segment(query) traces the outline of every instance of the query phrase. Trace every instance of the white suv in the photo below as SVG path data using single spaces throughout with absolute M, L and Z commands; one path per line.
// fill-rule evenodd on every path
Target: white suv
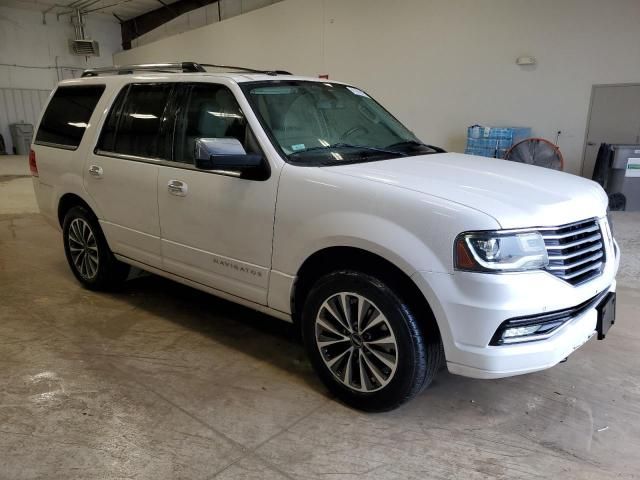
M 298 324 L 313 366 L 328 388 L 346 403 L 365 410 L 393 409 L 425 388 L 444 364 L 453 373 L 478 378 L 498 378 L 546 369 L 561 361 L 596 334 L 602 339 L 614 320 L 616 275 L 620 257 L 607 220 L 607 197 L 596 183 L 576 176 L 517 163 L 445 152 L 421 141 L 362 90 L 343 83 L 271 72 L 236 69 L 236 73 L 207 73 L 201 64 L 186 63 L 136 66 L 87 71 L 81 79 L 63 81 L 52 94 L 39 125 L 30 160 L 40 211 L 63 232 L 64 248 L 72 273 L 90 289 L 111 288 L 126 278 L 131 265 Z

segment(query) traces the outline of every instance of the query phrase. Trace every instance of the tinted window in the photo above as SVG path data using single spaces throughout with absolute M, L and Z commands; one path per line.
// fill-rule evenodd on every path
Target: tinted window
M 232 92 L 224 86 L 209 84 L 196 84 L 188 87 L 184 101 L 184 108 L 180 109 L 176 125 L 174 159 L 179 162 L 194 163 L 195 141 L 200 138 L 235 138 L 242 143 L 247 153 L 259 153 L 259 148 L 254 138 L 241 109 Z
M 98 145 L 98 149 L 113 152 L 115 147 L 115 137 L 118 124 L 123 105 L 128 93 L 129 87 L 127 85 L 119 94 L 111 109 L 107 118 L 102 128 L 101 136 Z
M 167 154 L 163 139 L 166 134 L 166 123 L 164 113 L 172 88 L 172 84 L 139 84 L 132 85 L 121 93 L 114 105 L 105 124 L 99 144 L 100 149 L 113 152 L 144 157 L 159 158 L 166 158 Z
M 45 112 L 36 136 L 36 142 L 54 144 L 78 148 L 96 105 L 105 89 L 105 85 L 92 85 L 90 86 L 83 86 L 61 87 L 57 89 Z

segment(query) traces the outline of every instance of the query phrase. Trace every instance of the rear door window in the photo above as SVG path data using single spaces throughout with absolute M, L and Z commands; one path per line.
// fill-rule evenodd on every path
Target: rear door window
M 35 138 L 35 143 L 62 148 L 76 149 L 80 144 L 94 110 L 105 89 L 105 85 L 88 85 L 84 86 L 64 86 L 57 89 L 47 107 Z
M 132 84 L 124 89 L 119 95 L 111 110 L 103 128 L 98 146 L 98 150 L 142 157 L 166 159 L 169 153 L 165 137 L 170 133 L 169 124 L 164 114 L 173 88 L 172 84 Z

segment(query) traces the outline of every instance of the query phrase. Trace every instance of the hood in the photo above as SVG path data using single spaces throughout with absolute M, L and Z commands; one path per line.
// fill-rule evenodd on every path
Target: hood
M 444 153 L 338 166 L 322 167 L 337 174 L 352 176 L 418 192 L 452 201 L 486 213 L 492 217 L 504 228 L 522 228 L 560 225 L 606 214 L 607 198 L 601 187 L 594 182 L 574 175 L 534 166 L 497 159 L 453 153 Z

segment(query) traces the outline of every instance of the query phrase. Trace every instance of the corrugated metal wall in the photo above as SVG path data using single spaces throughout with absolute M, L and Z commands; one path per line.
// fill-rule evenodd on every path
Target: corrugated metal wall
M 51 91 L 45 90 L 21 89 L 0 88 L 0 133 L 4 139 L 6 146 L 7 153 L 13 153 L 9 129 L 9 125 L 13 123 L 29 123 L 35 126 Z

